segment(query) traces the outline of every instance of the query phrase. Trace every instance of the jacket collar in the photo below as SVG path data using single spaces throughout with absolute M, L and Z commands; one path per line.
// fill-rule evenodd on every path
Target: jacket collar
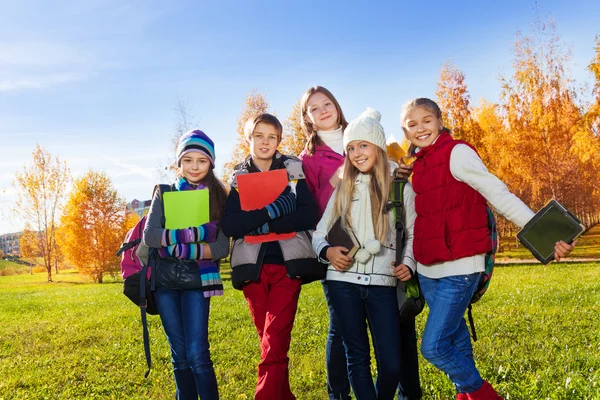
M 433 152 L 436 148 L 440 147 L 446 143 L 452 141 L 453 139 L 450 134 L 450 133 L 447 129 L 443 129 L 439 135 L 436 139 L 434 143 L 424 148 L 420 148 L 416 155 L 417 159 L 421 158 Z
M 278 151 L 276 151 L 273 157 L 271 165 L 269 170 L 274 170 L 284 168 L 284 162 L 286 159 L 286 157 Z M 251 173 L 258 172 L 262 172 L 255 164 L 253 160 L 251 155 L 248 155 L 244 161 L 240 169 L 245 169 Z

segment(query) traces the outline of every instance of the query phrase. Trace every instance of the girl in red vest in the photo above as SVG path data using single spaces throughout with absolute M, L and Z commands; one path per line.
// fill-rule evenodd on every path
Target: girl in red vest
M 474 148 L 466 142 L 453 139 L 448 129 L 443 127 L 441 110 L 434 101 L 426 98 L 417 98 L 406 103 L 402 110 L 401 121 L 406 138 L 411 142 L 410 153 L 417 155 L 413 167 L 413 186 L 416 193 L 416 217 L 413 246 L 421 287 L 430 310 L 422 339 L 421 352 L 426 359 L 448 375 L 455 386 L 458 400 L 495 400 L 501 398 L 489 383 L 482 379 L 474 363 L 470 336 L 463 316 L 478 285 L 480 276 L 484 269 L 484 257 L 492 246 L 487 225 L 487 201 L 498 212 L 521 228 L 535 215 L 522 201 L 509 191 L 505 184 L 488 171 Z M 561 242 L 555 246 L 555 258 L 559 260 L 570 252 L 574 246 Z

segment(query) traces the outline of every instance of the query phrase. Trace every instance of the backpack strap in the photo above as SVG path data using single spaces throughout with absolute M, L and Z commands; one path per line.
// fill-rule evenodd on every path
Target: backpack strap
M 147 306 L 146 283 L 146 275 L 149 265 L 144 265 L 141 271 L 140 276 L 140 307 L 141 317 L 143 329 L 143 339 L 145 356 L 148 369 L 144 375 L 145 378 L 147 378 L 150 372 L 151 366 L 151 357 L 149 339 L 149 335 L 147 323 Z
M 467 311 L 469 323 L 470 324 L 471 332 L 473 339 L 474 342 L 477 341 L 477 336 L 475 328 L 474 321 L 472 314 L 472 303 L 469 303 L 468 308 L 468 313 Z
M 148 327 L 147 324 L 147 304 L 146 281 L 146 275 L 149 268 L 151 272 L 150 285 L 150 291 L 155 291 L 156 286 L 155 283 L 156 275 L 155 271 L 157 258 L 157 251 L 154 247 L 149 249 L 148 264 L 143 266 L 140 275 L 140 310 L 143 329 L 143 337 L 144 349 L 147 366 L 147 370 L 144 376 L 146 379 L 150 373 L 151 365 L 151 358 Z M 156 191 L 159 191 L 163 209 L 164 210 L 164 200 L 163 195 L 164 193 L 173 191 L 173 185 L 159 184 L 154 187 L 153 194 L 153 199 Z M 164 228 L 165 222 L 164 212 L 161 224 Z
M 404 245 L 404 215 L 403 192 L 406 180 L 402 179 L 394 179 L 391 184 L 390 193 L 390 200 L 395 219 L 396 239 L 396 264 L 401 263 L 402 252 Z

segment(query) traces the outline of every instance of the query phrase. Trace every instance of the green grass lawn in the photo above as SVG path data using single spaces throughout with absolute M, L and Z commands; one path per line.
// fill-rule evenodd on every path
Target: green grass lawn
M 145 370 L 139 310 L 121 294 L 121 283 L 110 281 L 100 285 L 87 282 L 74 272 L 61 272 L 52 283 L 45 283 L 46 274 L 0 276 L 0 399 L 173 399 L 174 390 L 168 346 L 157 317 L 150 317 L 153 369 L 148 379 L 142 378 Z M 548 265 L 514 265 L 497 268 L 489 291 L 473 309 L 479 340 L 474 346 L 476 360 L 482 374 L 508 399 L 600 399 L 600 263 L 562 264 Z M 222 399 L 252 399 L 259 352 L 258 340 L 241 292 L 235 290 L 226 282 L 226 296 L 213 299 L 210 324 L 211 348 Z M 291 386 L 299 400 L 326 398 L 324 361 L 327 324 L 326 307 L 319 282 L 303 286 L 290 354 Z M 445 376 L 422 359 L 420 369 L 425 399 L 454 399 L 453 388 Z M 426 311 L 418 319 L 418 331 L 422 332 Z

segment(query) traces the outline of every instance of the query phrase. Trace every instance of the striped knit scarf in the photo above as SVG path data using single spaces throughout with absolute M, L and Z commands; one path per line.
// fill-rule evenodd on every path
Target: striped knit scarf
M 223 285 L 218 266 L 214 260 L 201 259 L 197 261 L 202 283 L 202 289 L 204 293 L 204 297 L 207 298 L 214 296 L 219 296 L 223 295 Z M 182 177 L 180 177 L 175 184 L 175 188 L 180 191 L 185 190 L 197 190 L 206 188 L 206 185 L 201 184 L 194 186 L 190 184 Z

